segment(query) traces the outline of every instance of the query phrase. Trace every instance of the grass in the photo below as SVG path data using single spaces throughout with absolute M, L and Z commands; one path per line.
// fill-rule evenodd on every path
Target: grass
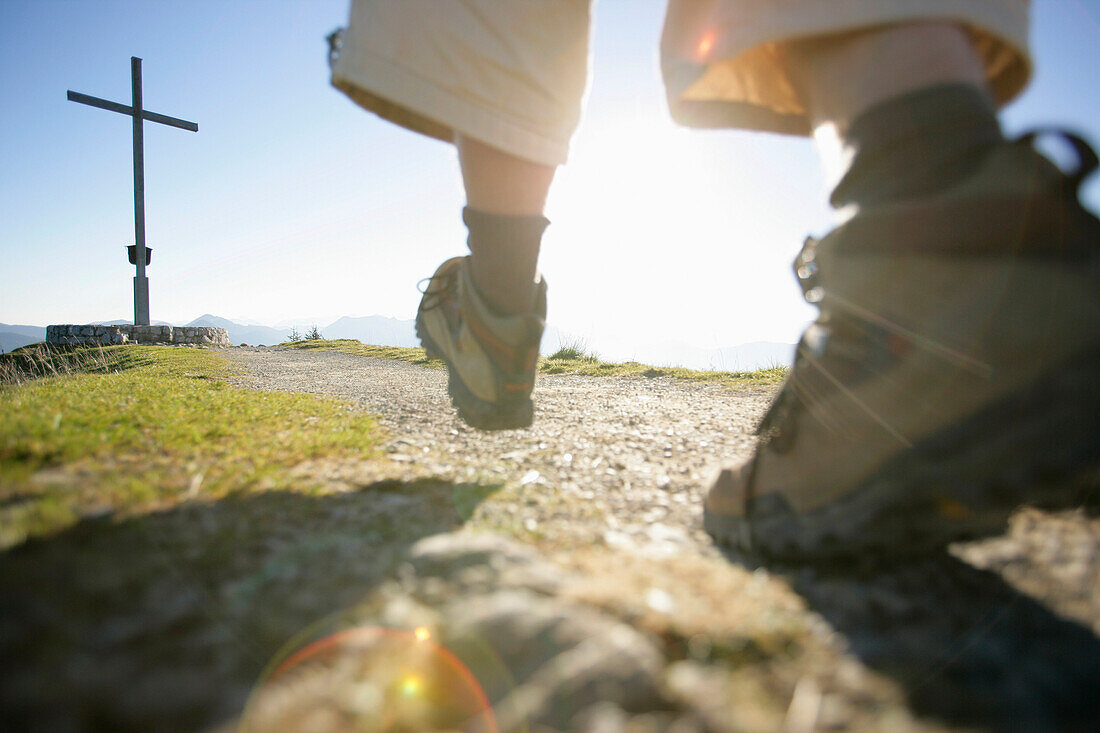
M 721 384 L 740 389 L 781 384 L 789 371 L 788 367 L 776 366 L 759 370 L 739 371 L 696 370 L 677 367 L 656 367 L 632 361 L 621 363 L 606 362 L 586 351 L 583 342 L 563 344 L 552 356 L 540 358 L 538 369 L 540 374 L 571 374 L 593 376 L 668 378 L 684 381 Z M 391 359 L 436 368 L 444 368 L 441 361 L 428 358 L 422 348 L 373 346 L 363 344 L 355 339 L 305 341 L 280 344 L 284 347 L 302 349 L 323 349 L 374 357 Z
M 599 363 L 599 358 L 597 353 L 588 351 L 587 342 L 582 339 L 573 339 L 562 342 L 559 342 L 559 349 L 547 358 L 550 361 L 577 361 L 593 363 Z
M 127 361 L 133 356 L 131 351 L 97 348 L 73 349 L 52 347 L 43 343 L 37 343 L 14 350 L 7 354 L 0 354 L 0 385 L 13 385 L 36 379 L 74 373 L 106 373 L 127 367 Z
M 682 381 L 704 383 L 714 383 L 740 389 L 781 384 L 790 370 L 786 367 L 773 367 L 759 370 L 730 372 L 726 371 L 695 370 L 679 367 L 656 367 L 632 361 L 620 363 L 610 363 L 584 357 L 580 359 L 540 359 L 539 372 L 546 374 L 575 374 L 593 376 L 668 378 Z
M 168 507 L 185 500 L 221 498 L 233 493 L 282 489 L 291 486 L 290 468 L 310 458 L 372 455 L 381 437 L 371 417 L 352 412 L 337 401 L 299 394 L 265 393 L 231 387 L 225 379 L 233 373 L 223 358 L 199 349 L 126 345 L 113 347 L 61 351 L 43 349 L 0 356 L 0 412 L 5 416 L 0 425 L 0 547 L 10 546 L 26 538 L 55 532 L 83 516 L 114 512 L 133 513 Z
M 278 346 L 303 350 L 330 350 L 370 357 L 389 359 L 441 369 L 445 367 L 442 361 L 428 358 L 423 348 L 397 347 L 366 345 L 355 339 L 337 339 L 333 340 L 306 340 L 294 342 L 285 342 Z

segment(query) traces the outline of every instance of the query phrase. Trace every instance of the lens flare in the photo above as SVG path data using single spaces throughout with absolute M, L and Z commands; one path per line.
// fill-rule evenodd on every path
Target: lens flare
M 341 731 L 406 730 L 452 730 L 470 733 L 499 733 L 499 727 L 485 691 L 468 667 L 451 651 L 434 642 L 429 628 L 420 626 L 411 631 L 371 626 L 348 629 L 317 639 L 273 665 L 251 695 L 240 724 L 240 731 L 274 731 L 299 729 L 308 721 L 326 720 L 325 730 Z
M 713 32 L 708 32 L 699 42 L 697 48 L 697 55 L 702 58 L 707 56 L 712 49 L 715 41 L 715 36 Z
M 408 677 L 401 683 L 401 689 L 404 695 L 409 696 L 413 696 L 419 694 L 421 691 L 421 682 L 419 678 L 415 677 Z

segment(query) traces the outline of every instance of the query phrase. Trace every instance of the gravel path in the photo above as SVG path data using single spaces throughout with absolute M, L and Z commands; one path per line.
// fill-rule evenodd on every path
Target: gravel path
M 744 392 L 665 379 L 540 376 L 533 429 L 492 434 L 470 430 L 455 417 L 446 395 L 444 371 L 332 352 L 242 348 L 224 352 L 249 372 L 243 383 L 258 389 L 298 391 L 333 396 L 380 416 L 389 434 L 386 450 L 398 479 L 424 476 L 501 487 L 496 499 L 479 506 L 476 521 L 531 544 L 574 579 L 555 594 L 600 610 L 664 641 L 663 706 L 691 712 L 683 719 L 608 714 L 620 723 L 596 730 L 666 730 L 677 719 L 689 730 L 854 728 L 892 730 L 970 727 L 1032 730 L 1089 728 L 1100 685 L 1100 523 L 1080 509 L 1056 514 L 1021 508 L 1005 536 L 953 547 L 950 553 L 878 569 L 761 567 L 749 558 L 723 555 L 700 529 L 701 497 L 711 470 L 752 450 L 752 429 L 775 390 Z M 370 470 L 352 463 L 304 466 L 313 477 L 362 487 Z
M 649 553 L 670 550 L 669 544 L 689 544 L 702 552 L 711 546 L 701 528 L 701 497 L 711 475 L 723 463 L 751 453 L 754 427 L 775 393 L 775 388 L 738 392 L 716 385 L 684 383 L 668 378 L 610 378 L 540 374 L 534 396 L 536 409 L 534 425 L 529 430 L 486 432 L 471 429 L 457 418 L 446 393 L 446 372 L 395 361 L 367 358 L 330 351 L 267 350 L 256 348 L 226 352 L 250 373 L 244 383 L 257 389 L 295 391 L 336 397 L 380 416 L 391 437 L 386 449 L 390 458 L 434 475 L 465 481 L 499 482 L 539 488 L 525 493 L 534 504 L 515 516 L 528 530 L 541 527 L 540 536 L 570 542 L 598 540 L 643 546 Z M 538 511 L 563 505 L 585 506 L 584 518 L 570 511 L 569 521 L 545 525 L 552 517 Z

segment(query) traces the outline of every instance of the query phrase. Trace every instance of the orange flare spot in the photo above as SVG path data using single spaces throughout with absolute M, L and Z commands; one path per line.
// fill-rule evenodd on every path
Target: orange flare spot
M 427 627 L 419 627 L 414 630 L 414 635 L 417 641 L 422 642 L 426 641 L 430 638 L 431 634 Z
M 715 38 L 713 32 L 712 32 L 705 35 L 700 41 L 697 47 L 697 52 L 699 56 L 706 56 L 711 50 L 714 44 Z

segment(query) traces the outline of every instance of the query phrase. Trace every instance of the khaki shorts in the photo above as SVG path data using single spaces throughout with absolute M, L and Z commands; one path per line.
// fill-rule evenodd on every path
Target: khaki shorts
M 550 165 L 564 163 L 579 117 L 587 80 L 591 0 L 354 0 L 348 27 L 341 33 L 332 60 L 332 83 L 365 109 L 413 130 L 450 142 L 458 132 L 524 159 Z M 699 127 L 732 127 L 795 134 L 810 133 L 806 111 L 779 61 L 784 41 L 922 19 L 953 20 L 968 28 L 984 61 L 990 86 L 998 103 L 1005 103 L 1021 91 L 1031 74 L 1027 52 L 1028 0 L 670 0 L 661 46 L 662 68 L 671 115 L 680 124 Z

